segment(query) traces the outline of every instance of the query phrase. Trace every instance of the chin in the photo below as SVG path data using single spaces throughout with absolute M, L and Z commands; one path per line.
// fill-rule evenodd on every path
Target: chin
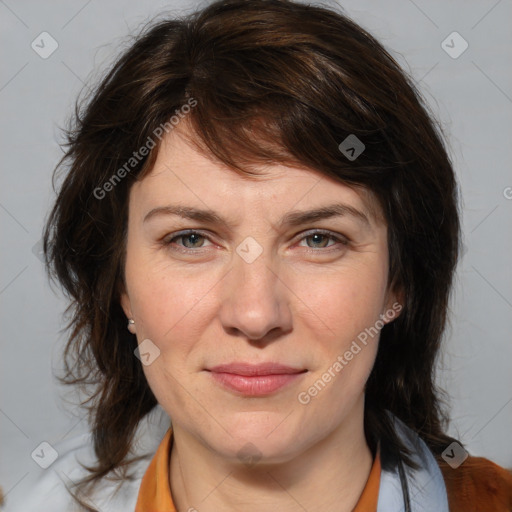
M 221 446 L 217 445 L 217 451 L 227 458 L 243 462 L 246 460 L 264 462 L 271 464 L 283 463 L 292 459 L 297 455 L 298 446 L 296 428 L 291 422 L 285 426 L 287 420 L 283 421 L 286 416 L 265 411 L 254 413 L 239 413 L 237 418 L 230 422 L 229 432 L 231 436 L 224 436 Z

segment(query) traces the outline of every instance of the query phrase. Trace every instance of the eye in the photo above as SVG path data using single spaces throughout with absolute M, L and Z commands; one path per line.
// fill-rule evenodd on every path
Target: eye
M 179 233 L 172 237 L 163 240 L 163 244 L 167 246 L 171 246 L 175 245 L 177 249 L 184 249 L 188 250 L 199 249 L 205 247 L 204 242 L 205 240 L 209 240 L 208 237 L 197 231 L 190 230 L 188 231 Z M 174 243 L 181 240 L 183 244 L 179 243 L 178 244 Z
M 344 246 L 348 245 L 348 241 L 346 238 L 334 235 L 334 234 L 328 231 L 321 230 L 317 230 L 304 235 L 300 242 L 305 241 L 312 240 L 312 245 L 306 245 L 310 248 L 317 249 L 322 249 L 332 247 L 332 245 L 330 246 L 326 245 L 329 241 L 333 241 Z M 336 246 L 336 243 L 332 244 Z

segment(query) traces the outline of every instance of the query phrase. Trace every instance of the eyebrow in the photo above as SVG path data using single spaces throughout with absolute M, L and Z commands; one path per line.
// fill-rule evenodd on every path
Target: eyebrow
M 370 222 L 368 216 L 362 211 L 352 206 L 345 204 L 337 203 L 314 209 L 305 211 L 291 211 L 284 215 L 277 225 L 278 228 L 299 226 L 308 223 L 335 217 L 348 216 L 352 217 L 370 227 Z M 178 216 L 183 218 L 211 224 L 217 224 L 232 228 L 232 224 L 212 210 L 208 209 L 201 209 L 188 206 L 168 205 L 151 209 L 145 216 L 143 220 L 144 223 L 157 216 L 168 215 Z

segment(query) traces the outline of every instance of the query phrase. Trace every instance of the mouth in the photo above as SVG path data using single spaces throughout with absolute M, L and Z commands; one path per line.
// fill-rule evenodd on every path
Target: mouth
M 233 363 L 215 366 L 206 370 L 211 374 L 213 380 L 224 388 L 241 395 L 246 396 L 265 396 L 277 392 L 297 380 L 309 370 L 276 363 L 264 363 L 255 365 L 241 362 L 243 363 Z

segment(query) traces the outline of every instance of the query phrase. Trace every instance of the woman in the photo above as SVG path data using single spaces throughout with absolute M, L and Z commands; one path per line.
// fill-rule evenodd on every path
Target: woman
M 69 168 L 46 228 L 45 249 L 49 270 L 69 294 L 73 306 L 65 382 L 94 387 L 90 417 L 94 459 L 81 481 L 71 476 L 73 499 L 68 501 L 63 482 L 46 496 L 37 496 L 37 510 L 59 510 L 80 502 L 84 510 L 189 511 L 463 511 L 507 511 L 512 507 L 512 476 L 488 460 L 469 457 L 460 443 L 443 433 L 447 421 L 434 380 L 434 368 L 441 341 L 459 245 L 457 190 L 453 170 L 439 132 L 415 88 L 384 48 L 371 36 L 343 15 L 326 9 L 281 0 L 219 1 L 187 18 L 165 20 L 148 28 L 117 62 L 77 116 L 64 161 Z M 158 404 L 172 422 L 150 461 L 136 457 L 136 428 Z

